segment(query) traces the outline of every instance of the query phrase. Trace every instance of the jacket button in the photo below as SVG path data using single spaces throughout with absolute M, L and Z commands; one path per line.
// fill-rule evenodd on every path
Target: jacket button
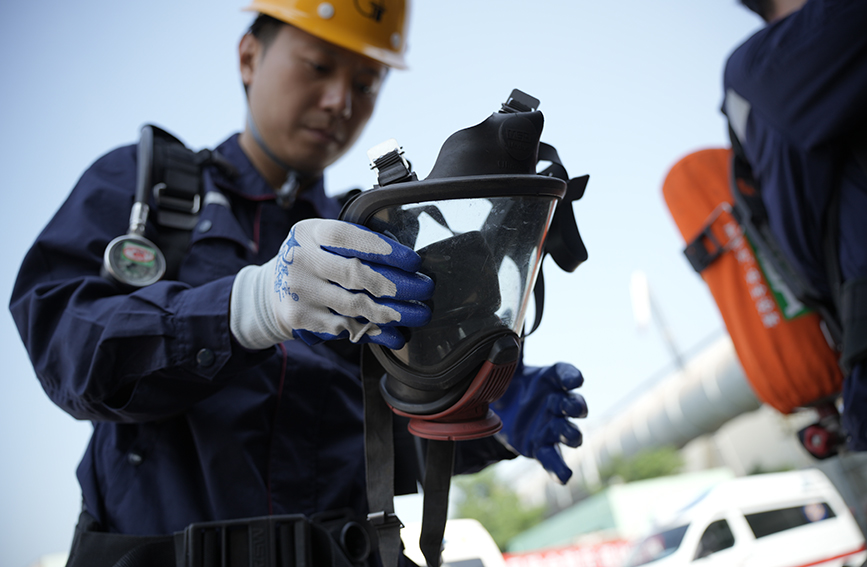
M 138 466 L 142 463 L 143 459 L 142 455 L 134 452 L 128 453 L 127 459 L 128 463 L 134 466 Z
M 212 221 L 205 219 L 200 223 L 198 227 L 198 231 L 202 233 L 208 232 L 212 227 Z
M 196 361 L 199 367 L 208 367 L 212 365 L 215 361 L 215 356 L 212 350 L 205 348 L 199 350 L 196 356 Z

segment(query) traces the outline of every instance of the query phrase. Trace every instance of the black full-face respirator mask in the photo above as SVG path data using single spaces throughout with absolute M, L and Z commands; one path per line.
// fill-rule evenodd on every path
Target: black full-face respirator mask
M 571 272 L 588 257 L 576 225 L 571 204 L 583 195 L 588 177 L 569 179 L 554 148 L 540 142 L 544 119 L 535 99 L 515 89 L 500 110 L 478 125 L 456 132 L 444 143 L 429 177 L 419 181 L 394 139 L 368 151 L 379 183 L 346 203 L 339 218 L 377 231 L 416 251 L 423 261 L 420 271 L 433 279 L 436 288 L 429 304 L 433 313 L 429 325 L 405 330 L 406 344 L 399 351 L 369 344 L 363 364 L 368 467 L 377 466 L 377 476 L 390 448 L 375 446 L 370 433 L 389 411 L 409 418 L 409 432 L 429 441 L 425 482 L 425 521 L 445 522 L 445 509 L 427 514 L 432 490 L 445 507 L 453 457 L 453 441 L 493 436 L 503 425 L 488 405 L 504 395 L 520 359 L 525 319 L 531 299 L 535 295 L 535 329 L 541 317 L 543 294 L 540 266 L 548 253 L 562 269 Z M 442 531 L 427 529 L 429 564 L 438 555 Z M 394 508 L 371 493 L 371 510 L 385 510 L 380 520 L 387 524 Z M 380 406 L 382 399 L 388 406 L 377 413 L 369 406 Z M 545 171 L 537 172 L 539 162 L 551 162 Z M 422 529 L 422 551 L 427 533 Z M 432 466 L 442 474 L 431 474 Z M 371 470 L 367 471 L 370 492 Z
M 545 254 L 550 254 L 561 268 L 571 272 L 588 257 L 574 220 L 571 202 L 582 197 L 588 176 L 569 180 L 554 148 L 539 143 L 544 120 L 536 99 L 515 90 L 500 111 L 474 127 L 459 131 L 447 139 L 428 178 L 419 181 L 393 140 L 370 150 L 372 166 L 377 170 L 379 184 L 346 203 L 339 218 L 373 229 L 415 250 L 422 258 L 421 272 L 435 280 L 431 322 L 422 328 L 406 329 L 406 345 L 399 351 L 373 344 L 369 347 L 384 371 L 379 391 L 397 414 L 411 417 L 410 431 L 420 437 L 443 440 L 471 439 L 495 434 L 502 424 L 487 407 L 504 393 L 519 361 L 524 321 Z M 536 173 L 539 161 L 551 161 L 549 169 Z M 536 301 L 537 321 L 542 308 Z

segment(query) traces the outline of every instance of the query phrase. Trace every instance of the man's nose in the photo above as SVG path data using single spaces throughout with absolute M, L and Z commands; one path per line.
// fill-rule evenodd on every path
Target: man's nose
M 352 114 L 352 85 L 350 80 L 340 77 L 336 77 L 327 83 L 324 90 L 321 103 L 323 108 L 336 115 L 346 119 L 350 118 Z

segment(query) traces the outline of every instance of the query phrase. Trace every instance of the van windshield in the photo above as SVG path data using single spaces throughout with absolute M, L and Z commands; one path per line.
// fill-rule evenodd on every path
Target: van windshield
M 677 550 L 681 543 L 689 525 L 688 524 L 676 527 L 655 533 L 644 539 L 635 546 L 625 564 L 625 567 L 636 567 L 647 564 L 667 556 L 673 553 Z

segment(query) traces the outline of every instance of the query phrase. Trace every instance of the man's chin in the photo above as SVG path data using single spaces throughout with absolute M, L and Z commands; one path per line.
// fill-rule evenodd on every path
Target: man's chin
M 345 152 L 345 148 L 338 151 L 331 149 L 326 151 L 321 148 L 317 148 L 316 150 L 305 152 L 306 154 L 293 162 L 298 172 L 306 176 L 320 176 L 326 168 L 330 166 L 340 158 Z

